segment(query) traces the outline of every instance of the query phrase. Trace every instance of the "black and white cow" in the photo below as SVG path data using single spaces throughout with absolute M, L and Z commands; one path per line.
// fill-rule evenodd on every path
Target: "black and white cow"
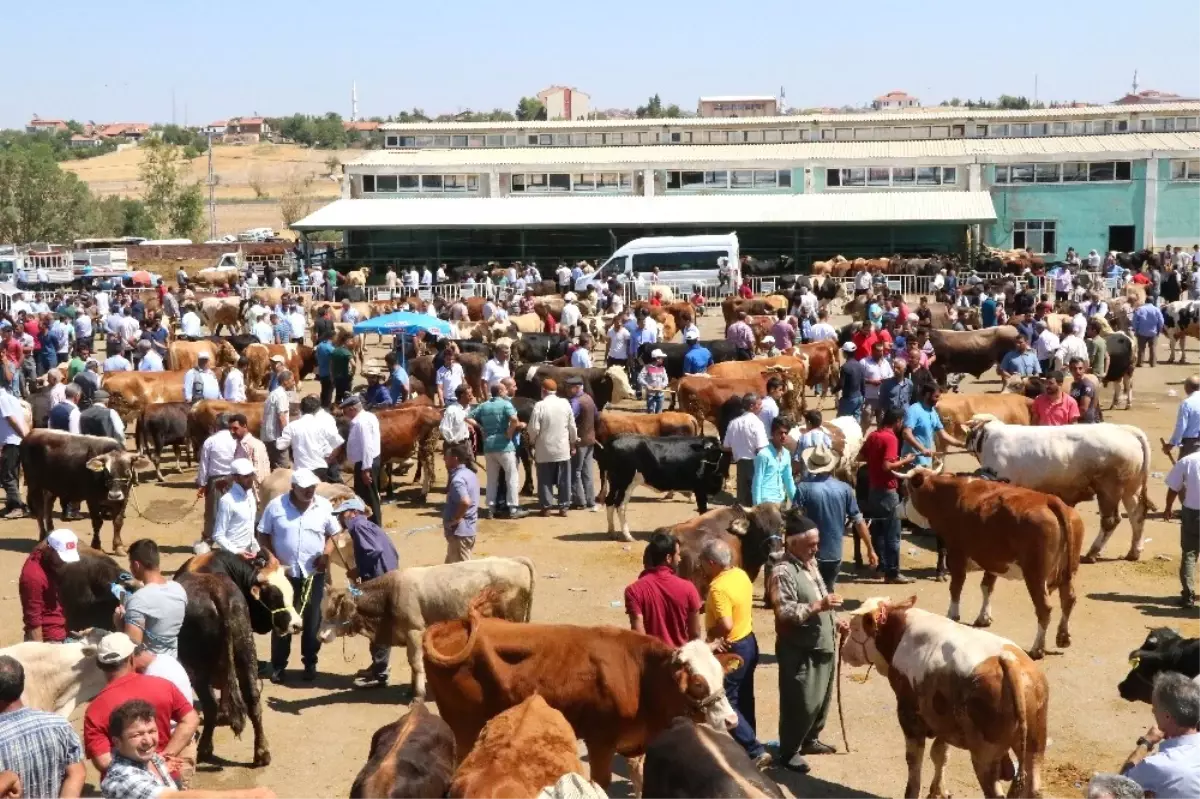
M 1200 638 L 1185 639 L 1176 630 L 1162 626 L 1151 631 L 1139 649 L 1130 653 L 1131 670 L 1118 687 L 1119 695 L 1128 701 L 1139 701 L 1150 703 L 1154 679 L 1161 672 L 1175 671 L 1195 679 L 1200 671 Z
M 629 498 L 638 486 L 644 484 L 660 491 L 695 492 L 698 513 L 706 513 L 708 498 L 721 490 L 730 465 L 718 439 L 710 437 L 674 437 L 661 439 L 642 436 L 622 436 L 610 441 L 603 449 L 597 448 L 597 458 L 609 479 L 609 488 L 605 500 L 609 534 L 615 536 L 614 511 L 620 515 L 622 540 L 632 541 L 627 516 Z
M 521 364 L 534 364 L 544 362 L 552 362 L 567 355 L 568 351 L 569 340 L 566 336 L 559 334 L 533 333 L 525 333 L 519 335 L 513 343 L 512 349 L 515 362 Z
M 1168 363 L 1174 362 L 1176 346 L 1178 344 L 1180 355 L 1180 363 L 1186 363 L 1186 337 L 1200 339 L 1200 302 L 1189 300 L 1180 300 L 1163 305 L 1162 309 L 1165 325 L 1164 334 L 1169 340 L 1169 352 Z
M 651 361 L 651 353 L 656 349 L 662 350 L 666 354 L 665 365 L 669 379 L 679 379 L 684 375 L 683 368 L 684 357 L 690 348 L 688 343 L 672 343 L 660 342 L 642 344 L 638 351 L 638 358 L 642 365 L 648 365 Z M 731 342 L 722 339 L 701 341 L 700 345 L 709 350 L 713 359 L 713 363 L 719 363 L 736 360 L 736 350 Z
M 1133 393 L 1132 379 L 1135 365 L 1134 352 L 1134 343 L 1132 337 L 1123 332 L 1115 332 L 1105 337 L 1109 361 L 1108 369 L 1103 378 L 1103 384 L 1106 388 L 1112 382 L 1114 390 L 1111 409 L 1116 407 L 1119 395 L 1123 392 L 1126 398 L 1125 408 L 1128 410 L 1132 405 Z

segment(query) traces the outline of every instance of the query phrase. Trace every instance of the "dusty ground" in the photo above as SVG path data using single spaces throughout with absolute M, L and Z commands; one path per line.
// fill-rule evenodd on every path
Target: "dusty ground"
M 257 145 L 217 145 L 214 149 L 214 169 L 218 182 L 215 194 L 218 236 L 256 227 L 271 227 L 281 232 L 284 227 L 278 199 L 292 187 L 312 178 L 306 192 L 311 197 L 314 210 L 340 195 L 340 182 L 329 178 L 326 162 L 331 156 L 343 161 L 354 159 L 360 154 L 357 150 L 327 151 L 286 144 L 261 144 Z M 139 148 L 132 147 L 120 151 L 82 160 L 64 162 L 62 166 L 78 175 L 99 196 L 119 195 L 139 198 L 142 192 L 139 171 L 143 153 Z M 190 180 L 205 182 L 207 178 L 207 153 L 190 162 Z M 207 206 L 204 230 L 208 230 Z
M 1148 521 L 1146 553 L 1138 564 L 1113 559 L 1128 550 L 1129 526 L 1123 521 L 1098 564 L 1081 567 L 1071 649 L 1051 652 L 1042 663 L 1051 685 L 1049 746 L 1043 771 L 1046 796 L 1078 796 L 1090 772 L 1115 770 L 1151 720 L 1148 706 L 1125 703 L 1115 689 L 1127 669 L 1127 653 L 1144 639 L 1147 626 L 1170 625 L 1196 636 L 1198 615 L 1177 608 L 1178 522 Z M 316 684 L 264 685 L 265 718 L 274 764 L 258 771 L 245 767 L 252 756 L 250 734 L 238 741 L 224 728 L 216 738 L 216 754 L 228 759 L 222 766 L 202 766 L 198 787 L 229 788 L 264 784 L 283 796 L 344 796 L 365 759 L 371 733 L 406 712 L 409 672 L 402 649 L 393 652 L 393 688 L 355 691 L 349 675 L 369 662 L 365 639 L 325 647 Z M 568 519 L 482 522 L 477 555 L 530 555 L 538 565 L 534 621 L 624 625 L 623 589 L 640 571 L 642 543 L 624 544 L 607 538 L 603 513 L 573 512 Z M 814 774 L 804 779 L 783 771 L 771 772 L 797 796 L 900 796 L 906 777 L 903 740 L 896 721 L 894 697 L 884 678 L 847 671 L 842 688 L 851 753 L 813 758 Z M 399 504 L 385 506 L 385 522 L 406 566 L 439 563 L 445 550 L 438 529 L 442 493 L 432 494 L 428 505 L 418 505 L 406 482 Z M 1181 385 L 1190 367 L 1161 366 L 1136 372 L 1137 404 L 1132 411 L 1111 413 L 1108 420 L 1141 426 L 1154 442 L 1170 433 Z M 37 535 L 33 521 L 0 522 L 0 574 L 8 575 L 0 625 L 0 645 L 21 639 L 16 576 Z M 759 738 L 775 741 L 779 714 L 773 628 L 768 612 L 756 608 L 755 627 L 764 655 L 756 678 Z M 922 607 L 945 613 L 948 585 L 931 581 L 935 559 L 931 541 L 907 538 L 902 547 L 903 567 L 919 580 L 901 595 L 916 594 Z M 178 524 L 163 526 L 138 518 L 132 509 L 125 530 L 126 541 L 150 535 L 166 548 L 168 568 L 181 564 L 197 534 L 202 508 L 196 507 Z M 1032 608 L 1022 584 L 1003 581 L 994 600 L 995 632 L 1027 647 L 1036 629 Z M 667 502 L 643 487 L 631 504 L 630 521 L 639 539 L 658 526 L 684 520 L 696 511 L 683 499 Z M 173 520 L 193 503 L 191 472 L 160 486 L 142 486 L 136 491 L 143 510 L 153 519 Z M 979 794 L 966 752 L 953 751 L 948 768 L 948 790 L 959 797 Z M 890 591 L 879 583 L 845 574 L 841 593 L 852 603 Z M 1160 474 L 1170 465 L 1156 448 L 1151 494 L 1160 507 L 1165 491 Z M 972 577 L 964 594 L 963 618 L 972 618 L 979 605 L 978 580 Z M 1099 527 L 1094 502 L 1081 506 L 1090 541 Z M 823 738 L 843 749 L 835 713 Z M 966 384 L 965 392 L 997 391 L 998 382 L 986 380 Z M 973 469 L 974 460 L 962 454 L 950 458 L 951 469 Z M 628 782 L 614 782 L 612 795 L 628 795 Z M 259 657 L 267 657 L 269 642 L 258 638 Z M 931 767 L 926 766 L 923 788 L 927 790 Z

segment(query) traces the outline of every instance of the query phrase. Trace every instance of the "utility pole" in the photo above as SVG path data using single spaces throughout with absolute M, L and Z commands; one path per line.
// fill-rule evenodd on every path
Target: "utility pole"
M 215 207 L 215 180 L 213 160 L 213 146 L 212 133 L 210 130 L 207 135 L 208 141 L 208 170 L 207 174 L 208 188 L 208 200 L 210 223 L 210 239 L 215 239 L 217 236 L 216 230 Z
M 171 120 L 172 125 L 176 125 L 176 99 L 175 90 L 172 86 L 171 95 L 171 103 L 172 107 Z

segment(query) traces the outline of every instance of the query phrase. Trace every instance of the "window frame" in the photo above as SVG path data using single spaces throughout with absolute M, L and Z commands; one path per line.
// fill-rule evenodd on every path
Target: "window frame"
M 398 175 L 377 174 L 375 177 L 375 193 L 391 194 L 398 192 Z M 391 188 L 384 188 L 384 185 L 390 181 Z
M 1041 255 L 1053 255 L 1057 253 L 1057 220 L 1037 219 L 1039 220 L 1013 220 L 1012 243 L 1013 249 L 1024 249 L 1034 254 Z M 1053 247 L 1047 248 L 1047 239 Z M 1037 247 L 1030 246 L 1036 241 Z
M 1170 169 L 1169 180 L 1177 182 L 1193 182 L 1200 181 L 1200 158 L 1196 159 L 1171 159 L 1170 164 Z

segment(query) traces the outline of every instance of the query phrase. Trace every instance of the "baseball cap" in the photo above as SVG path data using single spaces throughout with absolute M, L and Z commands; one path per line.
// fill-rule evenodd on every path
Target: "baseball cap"
M 102 389 L 96 389 L 93 394 L 93 401 L 98 402 L 107 401 L 110 396 L 108 392 Z
M 656 348 L 652 351 L 651 356 L 653 358 L 666 358 L 666 353 L 661 350 Z
M 62 528 L 52 531 L 47 539 L 48 544 L 59 556 L 64 562 L 71 563 L 78 562 L 80 558 L 78 547 L 78 539 L 75 533 L 69 529 Z
M 299 469 L 294 471 L 291 480 L 291 484 L 296 487 L 303 488 L 307 488 L 315 486 L 320 482 L 314 473 L 308 469 Z
M 197 354 L 197 359 L 202 361 L 205 360 L 209 360 L 211 356 L 211 353 L 207 351 L 202 351 Z
M 101 639 L 97 648 L 96 656 L 99 663 L 104 664 L 114 664 L 122 662 L 134 654 L 136 646 L 127 634 L 123 632 L 112 632 Z
M 340 514 L 341 513 L 352 510 L 366 513 L 366 507 L 364 502 L 358 497 L 353 497 L 344 501 L 338 505 L 335 512 Z
M 846 353 L 854 353 L 857 348 L 854 342 L 846 342 L 842 347 L 842 351 Z
M 582 377 L 578 375 L 571 375 L 566 378 L 565 383 L 568 386 L 580 386 L 584 385 L 584 381 Z
M 271 356 L 270 359 L 271 362 L 280 363 L 284 363 L 285 361 L 284 356 L 276 354 Z
M 232 473 L 238 476 L 247 476 L 255 473 L 253 465 L 249 459 L 243 458 L 237 458 L 232 461 L 231 465 Z
M 685 341 L 694 341 L 699 339 L 699 334 L 693 331 L 690 331 L 685 334 Z
M 361 397 L 357 394 L 350 394 L 340 403 L 340 407 L 347 408 L 361 405 Z

